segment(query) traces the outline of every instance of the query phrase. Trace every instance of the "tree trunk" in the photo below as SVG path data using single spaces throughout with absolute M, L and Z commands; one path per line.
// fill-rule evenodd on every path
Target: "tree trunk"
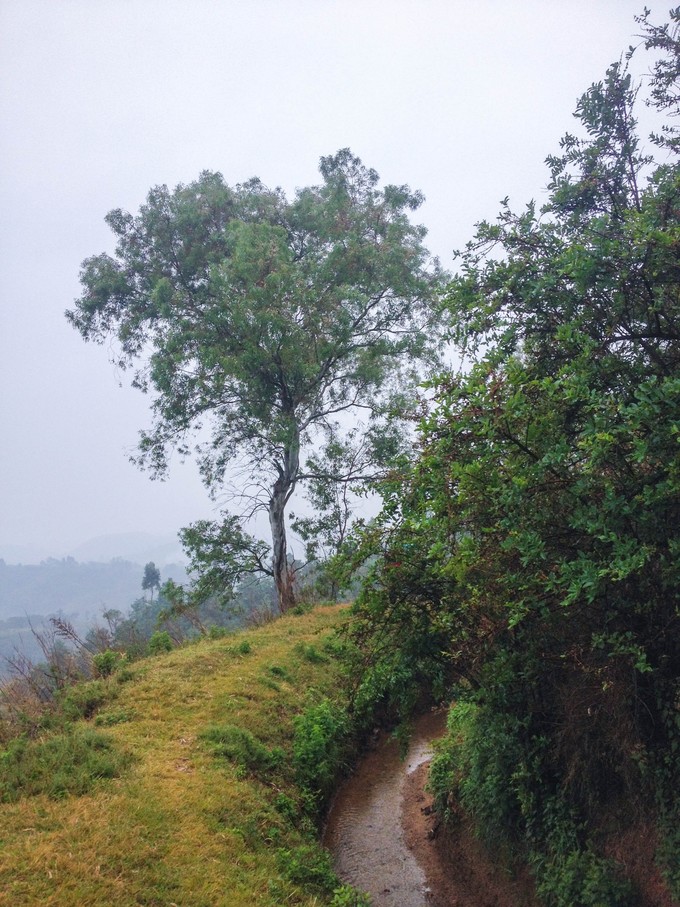
M 299 436 L 296 428 L 292 438 L 285 451 L 282 463 L 277 463 L 278 477 L 272 489 L 268 510 L 272 539 L 272 566 L 280 612 L 284 613 L 292 608 L 296 602 L 294 588 L 294 572 L 288 563 L 285 518 L 285 510 L 287 503 L 295 488 L 299 465 Z
M 278 600 L 279 609 L 283 614 L 295 605 L 295 597 L 293 585 L 293 575 L 288 563 L 287 554 L 287 545 L 285 525 L 285 506 L 288 497 L 280 479 L 275 483 L 269 505 L 269 519 L 272 536 L 272 565 Z

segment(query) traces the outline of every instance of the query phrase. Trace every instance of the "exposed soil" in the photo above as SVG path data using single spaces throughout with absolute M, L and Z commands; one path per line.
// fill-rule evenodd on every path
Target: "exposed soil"
M 428 903 L 435 907 L 538 907 L 531 879 L 526 872 L 513 879 L 495 864 L 473 834 L 467 821 L 462 817 L 454 829 L 450 830 L 441 825 L 432 809 L 432 797 L 424 791 L 429 765 L 425 763 L 406 777 L 402 803 L 402 821 L 405 841 L 425 873 L 431 894 Z
M 677 901 L 672 898 L 655 862 L 657 835 L 652 824 L 636 824 L 614 838 L 610 836 L 603 848 L 606 855 L 621 864 L 625 869 L 626 876 L 631 879 L 638 890 L 640 899 L 640 907 L 680 907 Z
M 401 760 L 397 740 L 382 736 L 375 749 L 364 756 L 352 777 L 339 789 L 330 810 L 323 840 L 333 855 L 335 868 L 341 879 L 370 894 L 374 907 L 426 907 L 433 902 L 428 899 L 427 880 L 423 870 L 406 844 L 400 821 L 406 776 L 409 766 L 414 769 L 428 757 L 429 741 L 444 729 L 442 715 L 434 721 L 429 715 L 426 724 L 420 722 L 412 739 L 407 759 Z

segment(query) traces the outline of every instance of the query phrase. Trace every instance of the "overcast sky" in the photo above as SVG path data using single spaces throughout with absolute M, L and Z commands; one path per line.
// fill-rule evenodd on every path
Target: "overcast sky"
M 141 427 L 149 426 L 147 398 L 123 385 L 104 348 L 84 343 L 62 315 L 79 293 L 78 270 L 84 257 L 112 249 L 112 237 L 102 218 L 114 206 L 136 211 L 152 185 L 190 182 L 204 169 L 220 170 L 231 184 L 255 175 L 288 191 L 319 181 L 318 159 L 347 145 L 388 182 L 408 183 L 428 198 L 416 217 L 429 228 L 429 248 L 450 267 L 452 250 L 471 237 L 475 220 L 494 217 L 506 194 L 515 207 L 544 196 L 546 155 L 557 151 L 560 135 L 572 128 L 575 100 L 633 41 L 642 0 L 217 0 L 0 0 L 0 555 L 12 560 L 10 546 L 28 546 L 35 556 L 64 556 L 92 536 L 138 531 L 165 535 L 214 511 L 192 465 L 174 465 L 167 483 L 153 482 L 127 461 Z M 668 5 L 648 1 L 656 20 L 663 21 Z

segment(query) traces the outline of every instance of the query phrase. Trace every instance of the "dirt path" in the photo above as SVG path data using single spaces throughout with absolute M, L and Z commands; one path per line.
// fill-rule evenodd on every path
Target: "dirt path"
M 365 755 L 353 775 L 339 790 L 330 811 L 323 841 L 333 855 L 336 872 L 343 880 L 370 894 L 374 907 L 429 907 L 432 903 L 425 873 L 406 843 L 400 820 L 408 768 L 415 770 L 429 755 L 430 740 L 443 730 L 443 718 L 440 714 L 420 721 L 412 738 L 407 759 L 401 760 L 397 741 L 384 736 L 376 748 Z
M 333 852 L 336 871 L 343 880 L 370 894 L 374 907 L 530 907 L 533 902 L 526 880 L 511 881 L 491 865 L 474 839 L 461 826 L 454 837 L 439 832 L 431 807 L 432 799 L 424 791 L 431 752 L 431 741 L 443 733 L 445 724 L 443 712 L 423 715 L 416 723 L 406 759 L 401 760 L 397 741 L 386 737 L 363 758 L 355 773 L 338 792 L 329 815 L 323 843 Z
M 397 742 L 385 736 L 363 759 L 354 774 L 339 791 L 330 812 L 323 843 L 332 851 L 336 870 L 343 880 L 370 894 L 374 907 L 539 907 L 532 882 L 527 870 L 513 877 L 495 863 L 477 840 L 463 814 L 451 830 L 440 826 L 432 809 L 432 796 L 425 791 L 432 741 L 444 731 L 444 714 L 431 712 L 417 721 L 406 759 L 401 760 Z M 640 890 L 640 907 L 679 907 L 668 894 L 654 861 L 655 837 L 652 829 L 642 826 L 629 830 L 609 843 L 605 851 L 625 866 Z

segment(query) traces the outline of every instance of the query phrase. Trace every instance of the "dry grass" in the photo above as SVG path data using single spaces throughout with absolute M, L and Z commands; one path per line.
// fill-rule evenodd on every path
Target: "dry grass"
M 237 766 L 212 756 L 199 736 L 210 724 L 229 723 L 244 727 L 268 747 L 288 747 L 292 738 L 292 718 L 318 696 L 334 694 L 340 669 L 334 659 L 317 663 L 301 654 L 311 644 L 320 651 L 325 637 L 342 619 L 342 609 L 328 607 L 302 616 L 291 616 L 258 629 L 214 641 L 205 641 L 135 665 L 136 678 L 119 686 L 118 696 L 98 716 L 103 731 L 137 758 L 124 777 L 102 784 L 93 794 L 54 801 L 40 795 L 0 806 L 0 905 L 117 905 L 153 905 L 199 907 L 297 904 L 310 906 L 323 903 L 282 879 L 277 863 L 278 849 L 294 847 L 302 841 L 299 831 L 272 806 L 278 793 L 296 794 L 282 779 L 247 777 Z M 240 644 L 246 639 L 252 650 L 242 654 Z

